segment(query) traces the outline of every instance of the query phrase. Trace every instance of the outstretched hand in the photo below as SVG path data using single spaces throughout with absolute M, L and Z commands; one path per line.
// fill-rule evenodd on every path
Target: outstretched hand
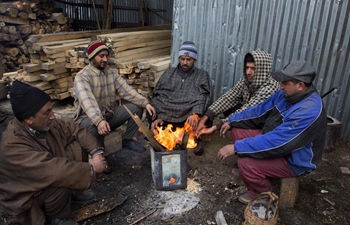
M 210 135 L 214 133 L 217 129 L 217 126 L 215 125 L 211 126 L 213 127 L 208 128 L 204 128 L 198 131 L 200 132 L 197 133 L 197 137 L 198 139 L 201 135 L 206 134 Z
M 230 144 L 228 145 L 227 145 L 220 149 L 217 155 L 217 159 L 220 161 L 222 161 L 231 156 L 235 154 L 234 145 L 235 144 Z

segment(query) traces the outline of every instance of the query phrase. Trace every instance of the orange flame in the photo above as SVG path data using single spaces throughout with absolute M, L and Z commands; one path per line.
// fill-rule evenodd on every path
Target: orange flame
M 183 128 L 181 128 L 177 127 L 175 131 L 172 130 L 173 126 L 174 125 L 168 124 L 165 129 L 162 129 L 162 127 L 157 127 L 154 131 L 154 136 L 157 141 L 165 147 L 167 151 L 171 151 L 175 148 L 176 144 L 181 144 L 184 134 L 186 131 L 189 135 L 189 136 L 186 148 L 194 148 L 197 146 L 195 132 L 191 126 L 186 122 Z M 196 116 L 197 122 L 199 119 L 198 115 L 194 114 L 192 114 Z
M 175 183 L 176 181 L 176 179 L 172 177 L 171 177 L 169 181 L 169 184 Z

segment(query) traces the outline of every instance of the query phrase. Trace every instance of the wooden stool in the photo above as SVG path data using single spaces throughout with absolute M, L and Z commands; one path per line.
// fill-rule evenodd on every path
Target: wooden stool
M 286 178 L 282 178 L 281 181 L 281 185 L 279 199 L 279 204 L 282 206 L 290 208 L 293 208 L 297 198 L 299 190 L 299 177 L 290 177 Z

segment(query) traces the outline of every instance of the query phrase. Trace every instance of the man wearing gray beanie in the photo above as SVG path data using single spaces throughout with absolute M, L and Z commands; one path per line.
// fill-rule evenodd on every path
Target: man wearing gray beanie
M 2 135 L 2 145 L 0 151 L 0 200 L 4 210 L 15 218 L 15 222 L 28 225 L 35 224 L 79 224 L 69 219 L 71 211 L 71 203 L 87 203 L 94 200 L 94 193 L 84 190 L 89 188 L 93 182 L 100 178 L 106 169 L 107 164 L 103 156 L 104 149 L 99 146 L 97 141 L 89 131 L 73 122 L 66 122 L 55 118 L 50 97 L 41 90 L 19 81 L 14 81 L 10 91 L 10 101 L 15 118 L 9 122 L 6 130 Z
M 167 69 L 161 76 L 154 89 L 151 104 L 156 109 L 157 118 L 153 121 L 149 116 L 148 119 L 153 130 L 158 126 L 165 126 L 168 124 L 172 124 L 174 128 L 177 127 L 183 127 L 186 122 L 195 130 L 198 123 L 198 117 L 204 114 L 211 101 L 211 83 L 209 74 L 205 71 L 195 67 L 194 64 L 197 60 L 197 47 L 193 42 L 185 40 L 179 50 L 179 64 L 174 68 Z M 199 146 L 193 150 L 196 155 L 201 155 L 204 149 Z

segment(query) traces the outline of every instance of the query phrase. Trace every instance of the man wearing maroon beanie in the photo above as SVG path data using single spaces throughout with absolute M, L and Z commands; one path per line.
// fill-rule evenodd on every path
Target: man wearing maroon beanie
M 74 82 L 75 104 L 75 121 L 85 127 L 97 138 L 100 145 L 104 147 L 104 137 L 110 134 L 111 131 L 122 125 L 127 121 L 127 128 L 123 138 L 123 147 L 137 152 L 142 152 L 146 150 L 137 140 L 139 135 L 138 132 L 138 126 L 127 112 L 124 107 L 118 104 L 118 99 L 123 99 L 127 101 L 125 105 L 133 114 L 137 114 L 141 118 L 143 109 L 147 109 L 148 113 L 155 117 L 156 114 L 154 108 L 150 105 L 148 100 L 127 84 L 125 80 L 118 74 L 116 69 L 110 68 L 107 65 L 110 51 L 104 42 L 94 41 L 88 45 L 87 53 L 90 64 L 84 67 L 76 76 Z

